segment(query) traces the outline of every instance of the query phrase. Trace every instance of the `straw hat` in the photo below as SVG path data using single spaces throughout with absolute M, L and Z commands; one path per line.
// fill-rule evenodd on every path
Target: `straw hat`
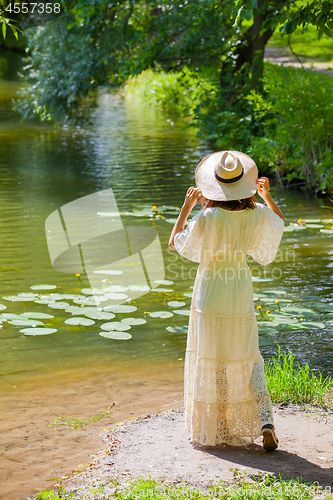
M 248 198 L 255 194 L 257 190 L 256 181 L 258 177 L 258 170 L 254 161 L 246 154 L 236 151 L 221 151 L 207 156 L 199 164 L 196 169 L 195 178 L 197 187 L 201 189 L 203 196 L 208 199 L 220 201 L 233 200 Z

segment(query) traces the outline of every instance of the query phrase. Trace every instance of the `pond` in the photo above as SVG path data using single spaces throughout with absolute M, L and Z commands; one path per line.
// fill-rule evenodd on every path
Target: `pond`
M 51 124 L 32 121 L 21 124 L 19 116 L 12 111 L 10 100 L 21 85 L 16 75 L 21 65 L 20 56 L 3 51 L 0 55 L 1 78 L 0 83 L 1 212 L 0 227 L 2 238 L 0 252 L 1 298 L 0 362 L 2 367 L 0 381 L 3 391 L 39 383 L 51 377 L 56 382 L 58 376 L 70 376 L 88 369 L 125 370 L 130 366 L 143 371 L 150 364 L 159 366 L 159 370 L 173 362 L 182 368 L 186 343 L 186 328 L 193 284 L 197 266 L 176 256 L 167 246 L 172 225 L 187 188 L 194 183 L 194 170 L 200 159 L 211 152 L 209 146 L 184 127 L 184 123 L 158 110 L 148 109 L 137 103 L 126 102 L 117 95 L 100 91 L 98 109 L 93 111 L 93 125 L 55 129 Z M 263 355 L 266 360 L 277 351 L 277 343 L 285 350 L 291 350 L 301 364 L 308 362 L 311 368 L 333 376 L 333 293 L 332 270 L 333 263 L 332 204 L 329 200 L 316 199 L 309 193 L 280 190 L 273 186 L 272 193 L 285 214 L 288 230 L 284 233 L 277 261 L 264 268 L 252 262 L 255 296 L 259 321 L 269 319 L 273 323 L 262 325 Z M 134 306 L 130 312 L 116 312 L 114 320 L 122 322 L 118 330 L 127 331 L 129 340 L 119 340 L 100 335 L 104 324 L 113 318 L 94 317 L 96 310 L 91 310 L 87 325 L 68 324 L 79 315 L 70 306 L 81 307 L 82 302 L 91 307 L 88 292 L 81 292 L 91 286 L 86 275 L 56 272 L 51 265 L 45 231 L 45 222 L 49 215 L 64 205 L 82 197 L 112 188 L 123 225 L 151 227 L 157 230 L 163 253 L 165 272 L 162 282 L 150 285 L 158 288 L 143 294 L 132 302 L 124 302 Z M 48 335 L 29 335 L 19 331 L 39 323 L 57 331 Z M 278 311 L 292 305 L 300 307 L 282 318 Z M 35 289 L 41 283 L 54 288 Z M 158 311 L 169 312 L 159 318 Z

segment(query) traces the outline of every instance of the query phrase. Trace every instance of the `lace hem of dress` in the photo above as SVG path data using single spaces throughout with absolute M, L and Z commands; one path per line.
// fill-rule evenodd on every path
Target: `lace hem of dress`
M 185 430 L 190 432 L 191 436 L 191 441 L 202 446 L 216 446 L 221 444 L 225 444 L 233 446 L 245 446 L 254 442 L 254 440 L 262 434 L 262 425 L 269 424 L 274 424 L 272 413 L 268 409 L 270 401 L 269 394 L 265 404 L 262 400 L 261 406 L 251 401 L 231 405 L 220 403 L 212 403 L 208 404 L 198 401 L 193 402 L 189 400 L 185 400 Z M 261 414 L 262 418 L 258 418 L 258 406 L 262 407 Z
M 211 359 L 197 358 L 195 352 L 186 350 L 185 363 L 184 397 L 185 409 L 185 428 L 190 431 L 192 441 L 201 445 L 215 446 L 222 443 L 237 446 L 243 446 L 250 443 L 260 435 L 262 426 L 266 424 L 274 424 L 271 400 L 266 383 L 263 359 L 259 351 L 254 358 L 234 362 Z

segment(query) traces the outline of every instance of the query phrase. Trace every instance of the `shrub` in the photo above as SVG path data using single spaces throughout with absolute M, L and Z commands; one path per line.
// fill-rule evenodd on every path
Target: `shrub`
M 329 74 L 319 74 L 312 71 L 274 65 L 266 63 L 265 74 L 264 96 L 251 92 L 247 98 L 252 105 L 258 119 L 264 119 L 263 136 L 251 138 L 251 152 L 256 158 L 259 164 L 267 164 L 280 170 L 286 180 L 290 180 L 296 176 L 305 180 L 309 186 L 333 191 L 333 107 L 331 101 L 331 96 L 333 92 L 333 80 Z

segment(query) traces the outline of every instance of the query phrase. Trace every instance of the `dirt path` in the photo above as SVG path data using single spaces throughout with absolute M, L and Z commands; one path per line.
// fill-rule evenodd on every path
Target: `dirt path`
M 80 467 L 83 471 L 71 476 L 60 483 L 68 490 L 77 491 L 79 495 L 85 494 L 89 497 L 89 488 L 107 485 L 105 492 L 114 491 L 109 479 L 117 479 L 123 487 L 129 479 L 142 475 L 165 479 L 174 484 L 185 481 L 194 487 L 207 487 L 217 483 L 219 479 L 231 480 L 234 472 L 229 469 L 235 468 L 257 476 L 264 473 L 268 473 L 276 475 L 285 474 L 290 478 L 301 478 L 309 482 L 317 481 L 321 486 L 333 489 L 333 412 L 326 414 L 310 407 L 305 410 L 293 405 L 274 409 L 275 423 L 280 443 L 279 449 L 271 453 L 263 450 L 261 436 L 255 443 L 244 448 L 225 446 L 213 447 L 202 447 L 191 444 L 189 434 L 184 429 L 184 412 L 183 408 L 166 411 L 140 418 L 134 421 L 127 421 L 115 430 L 105 429 L 100 435 L 107 446 L 91 463 Z
M 285 66 L 291 66 L 299 68 L 303 67 L 307 69 L 312 69 L 319 72 L 324 72 L 328 69 L 331 69 L 333 66 L 333 62 L 322 62 L 318 61 L 313 57 L 306 57 L 298 55 L 292 53 L 288 47 L 282 47 L 266 46 L 265 49 L 264 59 L 265 61 L 277 64 L 282 64 Z

